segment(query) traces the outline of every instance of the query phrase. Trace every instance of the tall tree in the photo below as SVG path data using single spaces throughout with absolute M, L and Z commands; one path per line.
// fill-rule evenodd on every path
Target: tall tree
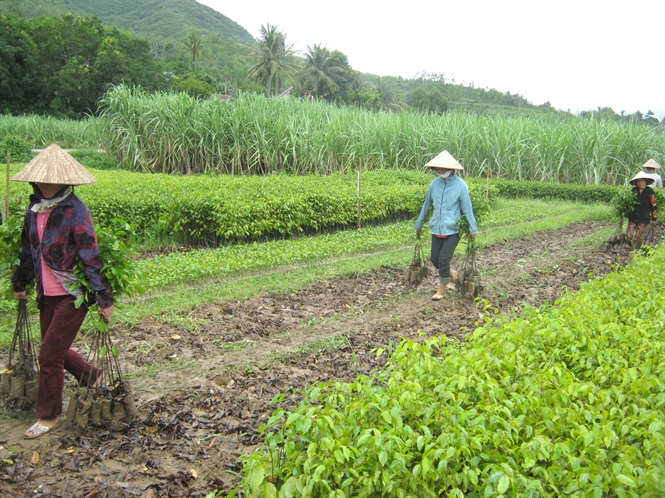
M 376 91 L 378 92 L 380 100 L 380 109 L 388 111 L 396 111 L 401 110 L 403 106 L 398 100 L 393 86 L 382 77 L 378 77 L 378 81 L 376 87 Z
M 196 32 L 190 32 L 187 39 L 187 48 L 191 55 L 190 68 L 193 70 L 195 66 L 197 57 L 200 54 L 202 46 L 202 37 Z
M 418 110 L 430 113 L 441 114 L 445 112 L 448 109 L 449 103 L 438 88 L 432 85 L 429 88 L 419 87 L 407 94 L 407 103 L 412 107 Z
M 318 97 L 327 97 L 339 89 L 339 87 L 345 80 L 344 68 L 339 65 L 339 57 L 334 57 L 327 47 L 317 44 L 312 46 L 308 46 L 308 50 L 305 56 L 305 66 L 301 74 L 303 89 Z
M 27 21 L 18 17 L 12 17 L 1 15 L 0 20 L 2 27 L 0 31 L 0 113 L 18 114 L 30 110 L 34 99 L 34 94 L 39 86 L 37 75 L 38 66 L 35 59 L 37 55 L 37 47 L 27 34 Z
M 295 82 L 294 69 L 289 60 L 289 56 L 293 55 L 292 45 L 286 45 L 286 36 L 283 32 L 279 31 L 277 26 L 269 24 L 260 27 L 259 49 L 252 55 L 259 61 L 247 71 L 245 79 L 254 78 L 264 84 L 266 88 L 266 96 L 270 96 L 279 91 L 281 83 L 286 79 Z
M 2 28 L 0 32 L 0 112 L 21 113 L 45 113 L 62 117 L 75 118 L 96 110 L 97 101 L 110 85 L 122 82 L 131 85 L 140 85 L 147 89 L 154 89 L 159 85 L 160 75 L 150 49 L 150 44 L 114 27 L 105 28 L 97 17 L 84 18 L 68 14 L 60 17 L 39 17 L 31 20 L 9 16 L 0 16 Z

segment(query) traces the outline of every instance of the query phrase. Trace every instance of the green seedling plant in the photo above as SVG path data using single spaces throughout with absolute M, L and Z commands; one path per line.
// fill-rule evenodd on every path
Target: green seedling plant
M 114 219 L 111 227 L 98 229 L 97 234 L 100 257 L 105 264 L 101 271 L 109 282 L 115 300 L 122 296 L 133 297 L 143 292 L 143 288 L 141 284 L 141 273 L 136 264 L 136 257 L 138 253 L 130 246 L 129 241 L 133 235 L 132 226 L 122 219 Z M 94 302 L 91 298 L 94 292 L 80 260 L 74 273 L 78 281 L 72 285 L 81 291 L 75 302 L 77 308 L 84 303 Z M 95 312 L 91 314 L 96 317 L 92 326 L 102 332 L 109 332 L 109 327 L 105 320 Z M 94 303 L 90 307 L 92 311 L 96 311 L 98 304 Z
M 276 409 L 265 429 L 265 447 L 246 458 L 241 489 L 245 496 L 311 497 L 316 496 L 358 497 L 380 496 L 465 497 L 531 496 L 536 497 L 582 496 L 661 497 L 665 492 L 665 320 L 665 294 L 643 292 L 643 286 L 654 286 L 665 277 L 665 248 L 659 247 L 647 257 L 637 255 L 631 267 L 584 284 L 575 295 L 566 293 L 553 305 L 525 309 L 520 317 L 495 316 L 489 303 L 478 301 L 488 311 L 468 341 L 459 344 L 441 336 L 422 341 L 403 340 L 389 360 L 386 369 L 373 376 L 358 376 L 355 381 L 312 385 L 297 410 Z M 283 453 L 277 466 L 273 454 Z

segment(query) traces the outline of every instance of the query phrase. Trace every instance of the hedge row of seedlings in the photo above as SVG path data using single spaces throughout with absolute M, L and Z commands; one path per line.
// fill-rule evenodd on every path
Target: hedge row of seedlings
M 77 194 L 87 203 L 100 227 L 111 226 L 114 219 L 121 218 L 132 224 L 137 235 L 155 240 L 171 239 L 178 242 L 198 246 L 218 245 L 303 235 L 358 226 L 358 177 L 356 173 L 300 176 L 289 175 L 245 176 L 211 176 L 203 175 L 179 176 L 96 170 L 97 183 L 77 189 Z M 419 212 L 432 176 L 426 172 L 398 170 L 377 170 L 362 172 L 361 187 L 361 225 L 412 218 Z M 611 203 L 618 192 L 628 187 L 569 184 L 546 182 L 467 178 L 475 208 L 485 198 L 514 197 Z M 28 186 L 11 184 L 12 199 L 27 202 L 29 191 Z
M 77 193 L 90 206 L 98 226 L 110 226 L 116 218 L 124 219 L 133 225 L 137 236 L 158 239 L 171 238 L 178 242 L 196 245 L 217 245 L 309 234 L 356 226 L 358 222 L 358 203 L 357 174 L 336 174 L 324 176 L 271 175 L 267 176 L 175 176 L 160 174 L 151 175 L 121 171 L 101 171 L 94 171 L 99 183 L 77 189 Z M 361 225 L 412 218 L 419 212 L 432 176 L 426 173 L 410 171 L 379 170 L 363 172 L 361 187 Z M 482 199 L 500 196 L 610 203 L 621 187 L 498 180 L 469 179 L 468 183 L 475 206 Z M 28 186 L 12 185 L 12 196 L 27 201 Z

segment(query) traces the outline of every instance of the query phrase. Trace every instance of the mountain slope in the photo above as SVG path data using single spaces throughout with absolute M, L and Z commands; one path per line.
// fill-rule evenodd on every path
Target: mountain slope
M 193 0 L 1 0 L 0 5 L 0 13 L 10 13 L 27 17 L 34 17 L 40 15 L 59 15 L 69 12 L 78 15 L 88 16 L 95 15 L 106 25 L 113 26 L 124 29 L 151 40 L 184 40 L 190 32 L 214 35 L 245 45 L 253 45 L 257 42 L 248 31 L 230 19 L 216 11 Z

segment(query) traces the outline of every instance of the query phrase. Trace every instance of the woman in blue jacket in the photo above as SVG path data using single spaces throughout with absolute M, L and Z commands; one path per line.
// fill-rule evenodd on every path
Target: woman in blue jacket
M 431 183 L 419 216 L 415 224 L 416 233 L 419 237 L 424 221 L 431 208 L 433 212 L 429 222 L 430 231 L 432 235 L 431 254 L 431 261 L 438 270 L 439 274 L 439 286 L 437 292 L 432 296 L 432 300 L 441 300 L 445 295 L 446 287 L 450 282 L 451 273 L 450 263 L 460 239 L 459 230 L 459 222 L 463 213 L 469 223 L 470 239 L 475 239 L 478 231 L 467 184 L 455 172 L 464 169 L 446 150 L 424 165 L 433 169 L 437 176 Z

